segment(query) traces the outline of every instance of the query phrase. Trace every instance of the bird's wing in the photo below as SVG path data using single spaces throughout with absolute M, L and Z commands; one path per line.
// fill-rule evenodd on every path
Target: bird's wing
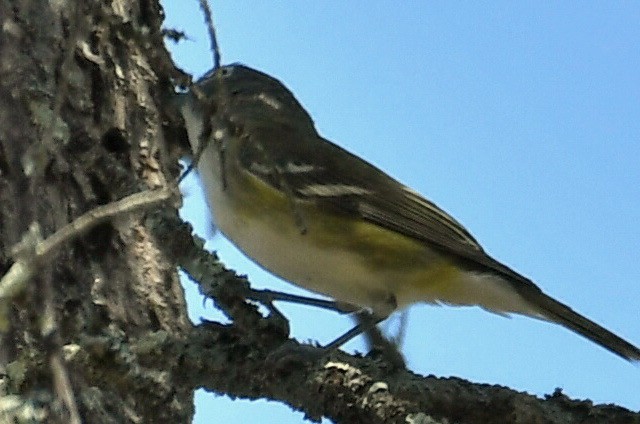
M 259 126 L 246 133 L 241 160 L 243 167 L 265 182 L 285 190 L 301 200 L 313 200 L 326 207 L 364 219 L 372 223 L 426 243 L 448 255 L 453 255 L 465 266 L 473 270 L 491 271 L 524 283 L 539 292 L 538 287 L 524 277 L 487 255 L 471 234 L 457 221 L 433 203 L 391 177 L 379 169 L 327 140 L 321 138 L 315 132 L 297 131 L 291 127 L 271 124 Z

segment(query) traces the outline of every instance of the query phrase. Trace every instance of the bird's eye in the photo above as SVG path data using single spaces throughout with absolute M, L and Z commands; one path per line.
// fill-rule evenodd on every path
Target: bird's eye
M 233 70 L 233 68 L 231 67 L 224 67 L 220 69 L 220 75 L 223 77 L 227 77 L 231 75 Z

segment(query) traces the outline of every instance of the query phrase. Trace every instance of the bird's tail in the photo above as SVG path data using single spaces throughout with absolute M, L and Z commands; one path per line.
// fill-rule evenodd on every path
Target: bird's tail
M 541 292 L 534 294 L 534 299 L 527 299 L 532 303 L 539 307 L 544 317 L 549 320 L 558 323 L 571 330 L 596 343 L 619 356 L 629 361 L 640 361 L 640 349 L 608 330 L 576 312 L 569 307 Z

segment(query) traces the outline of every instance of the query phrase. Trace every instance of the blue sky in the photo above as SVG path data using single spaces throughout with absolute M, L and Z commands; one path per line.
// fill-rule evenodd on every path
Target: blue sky
M 431 199 L 462 222 L 492 255 L 535 281 L 549 294 L 636 344 L 640 343 L 640 42 L 640 2 L 625 2 L 403 2 L 401 7 L 382 1 L 264 2 L 211 2 L 224 63 L 241 62 L 271 74 L 285 83 L 312 115 L 321 134 L 371 162 Z M 562 327 L 526 318 L 505 319 L 477 309 L 416 305 L 410 309 L 403 350 L 411 370 L 425 375 L 456 376 L 477 382 L 503 385 L 541 396 L 560 386 L 570 397 L 591 399 L 598 403 L 615 403 L 640 411 L 640 369 Z M 168 26 L 185 30 L 191 39 L 171 48 L 176 62 L 197 77 L 212 67 L 207 35 L 196 1 L 164 0 Z M 185 214 L 229 266 L 248 275 L 255 286 L 298 293 L 304 292 L 265 273 L 232 248 L 221 236 L 212 234 L 197 182 L 192 179 L 185 184 Z M 196 422 L 242 422 L 258 415 L 262 422 L 302 422 L 303 415 L 277 403 L 234 401 L 200 391 L 196 397 Z M 350 319 L 306 307 L 282 305 L 297 339 L 327 342 L 351 325 Z M 193 284 L 186 282 L 191 318 L 217 317 L 209 302 L 203 310 Z M 365 349 L 359 339 L 346 346 L 347 350 Z M 390 320 L 389 332 L 397 332 L 397 320 Z

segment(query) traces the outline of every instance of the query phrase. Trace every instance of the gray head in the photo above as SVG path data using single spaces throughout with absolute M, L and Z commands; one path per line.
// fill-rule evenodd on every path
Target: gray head
M 210 71 L 197 81 L 196 86 L 203 96 L 206 102 L 212 102 L 216 110 L 228 115 L 236 120 L 253 122 L 257 121 L 262 122 L 268 121 L 291 125 L 315 131 L 312 119 L 303 107 L 289 90 L 278 80 L 264 73 L 240 64 L 231 64 Z

